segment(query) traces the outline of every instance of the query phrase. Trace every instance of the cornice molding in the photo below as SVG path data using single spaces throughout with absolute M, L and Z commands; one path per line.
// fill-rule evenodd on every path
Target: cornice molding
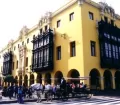
M 114 10 L 111 6 L 108 6 L 108 4 L 103 4 L 105 3 L 100 4 L 102 3 L 97 3 L 93 1 L 89 0 L 72 0 L 66 4 L 59 9 L 54 12 L 55 13 L 47 12 L 50 14 L 47 14 L 47 19 L 48 21 L 46 22 L 50 23 L 51 22 L 51 18 L 52 18 L 60 13 L 74 4 L 77 3 L 81 6 L 82 5 L 84 5 L 84 3 L 88 3 L 88 4 L 93 6 L 97 8 L 101 11 L 101 15 L 103 15 L 107 12 L 104 11 L 107 6 L 108 12 L 109 13 L 112 15 L 114 22 L 116 19 L 120 20 L 120 15 L 116 14 Z M 46 14 L 43 18 L 42 16 L 41 18 L 38 23 L 38 24 L 33 27 L 30 29 L 29 29 L 25 26 L 21 29 L 20 34 L 18 38 L 19 39 L 16 39 L 13 43 L 13 44 L 17 42 L 18 40 L 22 38 L 22 35 L 26 35 L 34 30 L 35 30 L 41 27 L 41 26 L 44 22 L 46 18 Z M 2 52 L 7 49 L 8 46 L 5 46 L 0 52 Z
M 23 26 L 21 30 L 20 29 L 19 37 L 17 38 L 22 39 L 22 37 L 27 35 L 29 30 L 27 27 L 28 26 Z
M 85 0 L 77 0 L 78 2 L 79 7 L 80 6 L 84 4 Z
M 46 12 L 44 16 L 41 17 L 38 23 L 38 29 L 40 29 L 43 24 L 50 24 L 51 22 L 52 12 Z
M 8 42 L 7 47 L 11 47 L 10 46 L 12 47 L 14 40 L 12 39 Z
M 78 1 L 79 0 L 72 0 L 57 10 L 52 14 L 52 18 L 53 17 L 60 13 L 72 5 Z
M 115 10 L 110 6 L 106 3 L 100 2 L 99 3 L 100 9 L 99 7 L 101 14 L 102 15 L 103 15 L 107 13 L 107 14 L 111 15 L 111 17 L 115 18 L 116 17 Z

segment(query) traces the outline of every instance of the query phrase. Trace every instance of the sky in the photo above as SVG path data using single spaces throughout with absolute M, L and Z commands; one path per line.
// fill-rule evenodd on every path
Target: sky
M 48 10 L 49 11 L 53 12 L 66 3 L 70 1 L 71 0 L 0 0 L 0 50 L 6 46 L 8 42 L 12 39 L 16 39 L 19 35 L 19 33 L 22 27 L 26 25 L 29 28 L 37 24 L 41 16 L 45 14 Z M 120 10 L 119 3 L 120 5 L 120 0 L 92 0 L 97 2 L 101 1 L 105 2 L 112 6 L 115 10 L 117 14 L 120 14 Z

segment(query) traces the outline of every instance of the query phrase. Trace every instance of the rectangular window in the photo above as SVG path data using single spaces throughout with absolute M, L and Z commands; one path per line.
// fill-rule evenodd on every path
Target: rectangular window
M 27 43 L 29 43 L 29 37 L 27 40 Z
M 41 67 L 41 51 L 39 51 L 39 67 Z
M 43 29 L 40 29 L 40 33 L 41 35 L 43 31 L 41 30 Z
M 16 47 L 15 45 L 14 48 L 14 52 L 16 48 Z
M 47 54 L 46 49 L 44 49 L 44 67 L 46 66 L 47 60 L 46 62 Z
M 49 60 L 49 48 L 47 48 L 47 63 Z
M 94 20 L 94 16 L 92 12 L 89 12 L 89 19 Z
M 75 40 L 74 42 L 70 42 L 70 56 L 72 57 L 76 56 L 76 51 Z
M 40 65 L 42 66 L 43 60 L 43 51 L 41 51 L 41 61 Z
M 112 56 L 111 49 L 111 44 L 109 42 L 108 46 L 109 50 L 109 58 L 113 57 Z
M 17 59 L 16 65 L 16 69 L 18 69 L 18 61 Z
M 116 52 L 115 45 L 112 45 L 112 48 L 113 58 L 116 59 Z
M 46 32 L 48 28 L 48 27 L 46 24 L 45 29 Z
M 24 41 L 23 40 L 22 45 L 24 45 Z
M 116 46 L 115 45 L 116 55 L 116 59 L 119 59 L 118 47 Z
M 28 57 L 26 57 L 26 67 L 28 67 Z
M 35 37 L 35 35 L 33 35 L 33 40 Z
M 111 21 L 111 25 L 114 25 L 114 21 L 112 19 Z
M 56 50 L 57 50 L 57 60 L 61 60 L 61 46 L 58 46 Z
M 104 21 L 108 23 L 108 19 L 105 15 L 104 17 Z
M 105 52 L 107 59 L 109 56 L 109 44 L 107 43 L 105 43 Z
M 89 42 L 91 43 L 91 56 L 96 56 L 96 42 L 94 41 Z
M 60 27 L 61 20 L 58 20 L 57 23 L 57 28 Z
M 14 63 L 13 61 L 12 70 L 14 70 Z
M 38 63 L 37 57 L 38 59 L 38 53 L 36 53 L 36 59 L 35 57 L 36 61 L 35 65 L 36 63 L 36 68 Z
M 69 19 L 71 22 L 74 18 L 74 12 L 69 15 Z

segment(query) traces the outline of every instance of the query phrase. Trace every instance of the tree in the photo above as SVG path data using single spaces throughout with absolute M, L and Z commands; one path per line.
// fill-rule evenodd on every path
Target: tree
M 15 79 L 14 78 L 12 75 L 8 75 L 4 78 L 4 82 L 15 83 L 18 81 Z

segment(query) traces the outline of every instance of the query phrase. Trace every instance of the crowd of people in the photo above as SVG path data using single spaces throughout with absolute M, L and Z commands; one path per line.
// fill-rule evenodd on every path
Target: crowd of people
M 16 85 L 13 84 L 9 85 L 8 83 L 8 86 L 4 86 L 3 89 L 2 95 L 6 97 L 9 97 L 10 99 L 13 98 L 17 98 L 19 103 L 23 103 L 23 96 L 24 98 L 27 97 L 31 98 L 32 94 L 32 89 L 30 87 L 26 87 L 23 83 L 23 87 L 22 85 L 17 86 L 19 85 L 15 84 Z
M 11 99 L 13 97 L 18 99 L 18 103 L 23 103 L 23 96 L 24 98 L 28 97 L 26 98 L 31 98 L 32 96 L 33 91 L 36 91 L 37 95 L 36 93 L 38 100 L 37 98 L 37 102 L 41 102 L 41 94 L 45 93 L 45 98 L 48 100 L 46 101 L 50 100 L 52 101 L 53 96 L 55 97 L 57 91 L 60 90 L 58 91 L 63 90 L 67 88 L 65 87 L 70 87 L 66 89 L 70 89 L 69 90 L 69 92 L 75 89 L 79 88 L 83 88 L 87 87 L 82 83 L 84 82 L 76 84 L 75 83 L 71 83 L 65 82 L 67 81 L 63 78 L 62 78 L 60 83 L 56 84 L 57 85 L 53 84 L 50 84 L 47 82 L 46 81 L 44 85 L 40 83 L 39 82 L 39 86 L 32 88 L 34 87 L 26 87 L 24 83 L 23 86 L 21 85 L 18 86 L 17 84 L 13 85 L 12 83 L 11 86 L 9 84 L 8 86 L 3 88 L 3 96 L 7 96 Z

